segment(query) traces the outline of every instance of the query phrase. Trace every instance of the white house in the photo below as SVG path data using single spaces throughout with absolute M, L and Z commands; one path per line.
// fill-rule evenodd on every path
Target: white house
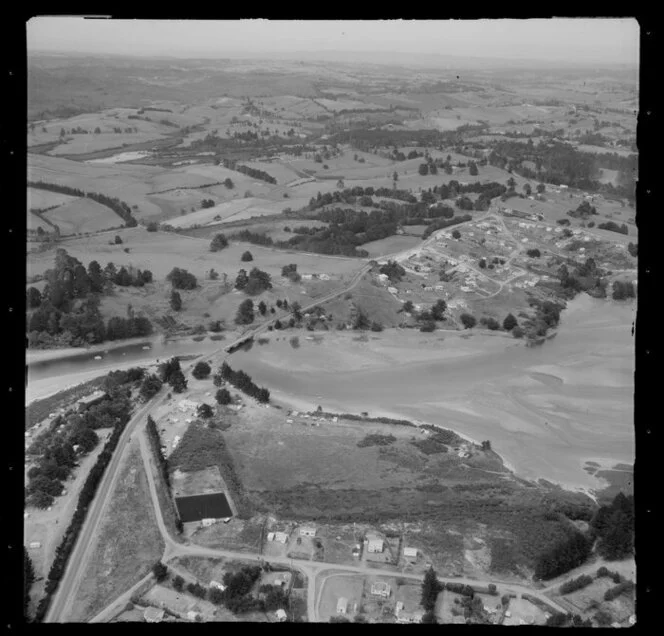
M 345 597 L 341 597 L 338 599 L 337 608 L 337 614 L 340 614 L 345 615 L 347 612 L 348 601 Z
M 283 544 L 287 543 L 288 539 L 288 534 L 283 532 L 275 532 L 274 539 L 276 541 Z
M 274 541 L 275 537 L 275 533 L 273 532 L 269 532 L 267 535 L 267 539 L 269 542 Z
M 312 274 L 302 274 L 301 276 L 302 280 L 312 280 L 313 276 Z
M 419 551 L 415 548 L 405 547 L 403 551 L 404 556 L 410 558 L 417 558 L 418 552 Z
M 201 522 L 203 527 L 208 527 L 212 525 L 216 522 L 216 518 L 203 518 Z
M 32 541 L 34 542 L 30 542 L 29 547 L 32 549 L 37 549 L 41 547 L 41 543 L 36 541 Z
M 225 585 L 216 581 L 211 581 L 210 583 L 210 587 L 216 588 L 222 591 L 222 592 L 225 591 L 226 587 Z
M 299 531 L 300 536 L 311 537 L 315 537 L 316 535 L 316 529 L 313 527 L 306 526 L 300 528 Z
M 275 613 L 276 618 L 280 621 L 278 622 L 283 622 L 287 620 L 287 615 L 284 609 L 278 609 Z

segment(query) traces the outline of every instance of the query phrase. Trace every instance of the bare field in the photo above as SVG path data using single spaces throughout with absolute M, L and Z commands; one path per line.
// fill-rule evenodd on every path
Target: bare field
M 118 483 L 114 491 L 93 552 L 82 580 L 69 619 L 75 621 L 85 620 L 95 615 L 148 572 L 161 555 L 164 546 L 158 528 L 138 443 L 134 441 L 130 446 Z

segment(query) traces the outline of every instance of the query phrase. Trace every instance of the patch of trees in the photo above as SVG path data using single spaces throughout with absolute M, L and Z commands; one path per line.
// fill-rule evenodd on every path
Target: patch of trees
M 211 368 L 209 364 L 203 361 L 199 361 L 194 367 L 192 374 L 194 378 L 201 380 L 209 377 L 211 372 Z
M 357 443 L 357 446 L 361 448 L 365 447 L 376 446 L 386 446 L 391 444 L 397 441 L 396 437 L 390 434 L 386 435 L 378 434 L 369 434 Z
M 197 416 L 203 419 L 209 419 L 214 416 L 214 411 L 210 405 L 206 403 L 201 403 L 197 408 Z
M 130 206 L 117 198 L 112 198 L 99 193 L 89 192 L 84 192 L 81 190 L 67 186 L 47 183 L 42 181 L 27 181 L 29 187 L 51 191 L 78 197 L 87 197 L 109 208 L 122 218 L 126 227 L 134 227 L 138 225 L 137 220 L 133 217 Z
M 122 287 L 127 287 L 131 286 L 136 287 L 142 287 L 146 284 L 151 283 L 153 279 L 153 273 L 149 270 L 134 269 L 133 267 L 126 268 L 122 265 L 118 271 L 108 279 L 113 283 Z
M 568 614 L 559 612 L 555 612 L 547 619 L 545 625 L 553 627 L 593 627 L 592 622 L 589 618 L 584 620 L 577 614 Z
M 625 224 L 619 225 L 613 221 L 609 221 L 604 223 L 600 223 L 597 225 L 598 229 L 602 229 L 626 235 L 628 234 L 628 226 Z
M 175 289 L 186 290 L 190 290 L 197 287 L 197 280 L 195 276 L 186 270 L 176 267 L 175 266 L 166 277 L 166 278 L 172 285 Z
M 437 578 L 436 571 L 432 568 L 430 568 L 426 571 L 422 585 L 422 591 L 420 605 L 428 612 L 432 612 L 435 608 L 437 596 L 445 587 L 445 585 L 440 583 Z
M 64 573 L 70 554 L 74 547 L 87 513 L 89 507 L 93 499 L 99 483 L 118 443 L 121 435 L 129 419 L 128 411 L 125 417 L 117 421 L 109 438 L 90 471 L 84 483 L 79 496 L 77 506 L 72 519 L 55 553 L 55 557 L 47 578 L 45 589 L 45 594 L 38 605 L 35 620 L 41 623 L 48 610 L 52 597 L 55 592 Z
M 232 235 L 231 238 L 239 241 L 243 241 L 248 242 L 259 245 L 268 246 L 273 245 L 273 240 L 268 236 L 264 234 L 260 233 L 252 232 L 246 229 Z
M 179 359 L 174 357 L 169 360 L 160 364 L 159 368 L 160 378 L 163 383 L 168 383 L 176 393 L 182 393 L 187 387 L 187 382 L 183 372 L 182 371 Z
M 223 162 L 225 168 L 235 170 L 253 178 L 261 180 L 271 184 L 276 184 L 277 180 L 266 172 L 258 169 L 243 165 L 238 165 L 233 159 L 224 159 Z M 250 137 L 246 140 L 258 140 L 258 134 L 249 132 Z M 242 133 L 235 133 L 242 136 Z
M 235 371 L 225 362 L 221 365 L 220 373 L 222 378 L 249 396 L 254 398 L 261 403 L 268 403 L 270 398 L 270 392 L 265 388 L 259 388 L 252 380 L 250 376 L 241 370 Z
M 536 146 L 531 143 L 524 144 L 516 141 L 505 140 L 495 144 L 488 158 L 489 163 L 500 168 L 505 168 L 509 165 L 523 177 L 557 185 L 565 185 L 582 190 L 612 194 L 635 201 L 635 181 L 638 165 L 638 158 L 636 154 L 623 157 L 615 153 L 590 153 L 578 151 L 568 143 L 554 140 Z M 596 179 L 600 166 L 619 171 L 617 188 L 610 183 L 603 184 Z M 529 169 L 522 164 L 526 161 L 535 162 L 535 170 Z
M 559 591 L 560 595 L 568 594 L 588 586 L 594 581 L 593 577 L 588 575 L 582 575 L 574 579 L 569 580 L 560 586 Z
M 482 317 L 480 320 L 480 324 L 490 330 L 500 330 L 500 324 L 495 318 L 491 317 Z
M 477 323 L 476 318 L 470 314 L 464 313 L 460 315 L 460 320 L 465 329 L 469 329 L 475 327 Z
M 152 417 L 148 415 L 146 428 L 152 452 L 158 466 L 158 470 L 169 492 L 171 491 L 171 486 L 170 477 L 167 459 L 165 458 L 161 449 L 161 440 L 156 423 Z M 181 527 L 181 522 L 176 510 L 176 523 L 179 531 Z
M 235 315 L 235 324 L 240 325 L 247 325 L 251 324 L 254 320 L 254 301 L 249 298 L 242 301 L 237 309 L 237 313 Z
M 220 233 L 215 235 L 210 244 L 210 251 L 215 252 L 225 248 L 228 246 L 228 240 L 224 234 Z
M 155 374 L 145 375 L 139 391 L 141 396 L 144 401 L 148 401 L 161 390 L 163 383 Z
M 571 210 L 567 212 L 568 216 L 575 218 L 580 218 L 584 220 L 588 218 L 593 215 L 597 215 L 599 214 L 594 206 L 591 206 L 588 201 L 583 201 L 575 210 Z
M 210 199 L 203 199 L 201 202 L 201 208 L 204 209 L 211 208 L 215 206 L 215 204 L 214 200 Z
M 397 262 L 395 261 L 388 260 L 388 262 L 380 267 L 379 272 L 384 275 L 388 276 L 390 281 L 395 283 L 400 282 L 402 278 L 406 273 L 405 269 Z
M 541 257 L 541 253 L 539 249 L 535 248 L 531 249 L 528 249 L 526 253 L 529 257 L 534 258 L 539 258 Z
M 635 298 L 635 291 L 633 283 L 630 281 L 614 281 L 613 285 L 612 298 L 615 300 L 622 300 L 626 299 Z
M 411 442 L 412 445 L 416 447 L 422 452 L 427 455 L 446 453 L 448 452 L 448 445 L 458 442 L 458 437 L 450 431 L 438 429 L 433 429 L 426 438 Z
M 24 555 L 23 579 L 24 589 L 24 599 L 23 612 L 24 618 L 28 619 L 28 612 L 30 600 L 30 590 L 35 578 L 34 568 L 25 546 L 23 551 Z
M 222 581 L 225 586 L 223 593 L 223 602 L 226 607 L 235 614 L 245 613 L 249 611 L 262 609 L 262 603 L 250 594 L 252 589 L 261 576 L 261 568 L 258 566 L 246 566 L 236 572 L 226 572 L 223 577 Z
M 550 301 L 542 301 L 532 297 L 529 301 L 531 307 L 534 307 L 536 312 L 534 317 L 523 321 L 523 325 L 526 334 L 529 338 L 544 337 L 549 329 L 556 327 L 558 325 L 563 305 Z
M 606 283 L 602 278 L 603 273 L 597 266 L 593 258 L 588 258 L 585 263 L 575 266 L 574 270 L 570 273 L 566 264 L 561 265 L 557 272 L 559 277 L 561 289 L 564 297 L 568 298 L 572 298 L 581 291 L 585 291 L 592 296 L 602 298 L 606 297 Z
M 630 593 L 634 590 L 635 586 L 633 581 L 627 580 L 629 581 L 624 581 L 606 591 L 603 597 L 605 601 L 611 601 L 621 595 L 626 593 Z
M 221 388 L 216 392 L 215 397 L 216 400 L 219 405 L 227 405 L 232 402 L 232 398 L 230 393 L 226 388 Z
M 601 506 L 597 511 L 590 525 L 594 535 L 598 538 L 597 547 L 598 553 L 608 560 L 615 560 L 624 558 L 633 554 L 634 532 L 634 507 L 633 496 L 626 496 L 622 493 L 618 493 L 610 505 Z
M 518 322 L 513 314 L 509 313 L 506 317 L 503 322 L 503 329 L 507 331 L 512 331 L 514 327 L 518 326 Z
M 571 531 L 566 539 L 561 540 L 540 554 L 536 561 L 534 575 L 535 579 L 547 580 L 561 575 L 581 565 L 586 561 L 592 550 L 592 542 L 584 535 L 577 531 Z
M 637 244 L 630 242 L 627 247 L 628 251 L 631 256 L 636 258 L 638 255 L 638 244 Z
M 235 288 L 250 295 L 256 295 L 272 288 L 271 277 L 269 274 L 255 267 L 247 274 L 245 269 L 239 270 L 235 283 Z
M 245 251 L 241 256 L 241 261 L 244 262 L 248 262 L 253 261 L 253 256 L 250 251 Z
M 169 300 L 169 304 L 172 310 L 177 312 L 182 309 L 182 299 L 180 294 L 176 291 L 172 289 Z
M 282 267 L 281 276 L 287 278 L 292 282 L 299 282 L 301 279 L 301 275 L 297 271 L 297 264 L 290 264 Z M 263 315 L 266 312 L 262 312 Z

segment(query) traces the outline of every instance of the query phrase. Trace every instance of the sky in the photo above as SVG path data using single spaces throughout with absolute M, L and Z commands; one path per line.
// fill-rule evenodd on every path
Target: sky
M 639 25 L 635 19 L 579 18 L 516 20 L 460 20 L 288 21 L 284 20 L 184 21 L 90 19 L 79 17 L 45 17 L 33 17 L 27 24 L 28 51 L 71 52 L 149 56 L 195 57 L 234 56 L 313 51 L 373 52 L 465 56 L 478 58 L 523 59 L 576 63 L 637 64 L 639 53 Z

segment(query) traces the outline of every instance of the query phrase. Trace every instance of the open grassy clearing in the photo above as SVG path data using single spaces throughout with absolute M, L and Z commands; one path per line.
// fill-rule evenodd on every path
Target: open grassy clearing
M 41 189 L 28 187 L 27 190 L 27 205 L 28 209 L 38 209 L 42 210 L 46 208 L 50 208 L 54 206 L 60 206 L 72 203 L 77 199 L 77 197 Z
M 369 252 L 370 257 L 384 256 L 390 254 L 415 247 L 421 243 L 421 239 L 417 237 L 406 236 L 402 235 L 397 235 L 363 244 L 362 248 Z
M 95 201 L 85 198 L 79 198 L 70 203 L 58 207 L 45 213 L 45 217 L 60 228 L 61 235 L 75 234 L 87 232 L 95 232 L 113 228 L 121 228 L 125 222 L 111 209 Z
M 89 619 L 146 574 L 160 557 L 164 547 L 158 528 L 138 443 L 134 441 L 130 446 L 118 483 L 114 491 L 93 552 L 73 605 L 70 620 L 79 621 Z

